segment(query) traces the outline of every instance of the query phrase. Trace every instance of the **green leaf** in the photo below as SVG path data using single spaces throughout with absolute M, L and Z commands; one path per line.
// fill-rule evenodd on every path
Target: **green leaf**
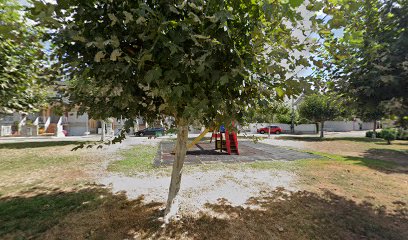
M 123 11 L 124 15 L 125 15 L 125 19 L 124 23 L 126 24 L 130 22 L 131 21 L 133 21 L 133 15 L 130 13 L 126 11 Z
M 136 21 L 137 25 L 138 24 L 144 25 L 146 23 L 146 19 L 142 16 L 140 16 Z
M 193 21 L 197 23 L 201 23 L 201 21 L 199 17 L 195 14 L 192 12 L 190 12 L 189 11 L 188 16 L 193 19 Z
M 140 59 L 138 64 L 138 68 L 139 70 L 143 68 L 146 61 L 151 61 L 153 56 L 151 53 L 145 53 Z
M 162 69 L 158 66 L 157 66 L 153 69 L 149 70 L 146 74 L 144 79 L 148 84 L 159 79 L 162 75 Z
M 227 84 L 229 80 L 229 79 L 228 75 L 223 75 L 220 79 L 220 84 L 223 85 Z
M 277 94 L 279 97 L 283 97 L 285 94 L 284 90 L 282 88 L 278 87 L 276 87 L 275 90 Z
M 100 62 L 103 57 L 104 59 L 105 53 L 102 51 L 98 51 L 95 56 L 94 59 L 95 62 Z
M 112 13 L 108 13 L 108 16 L 111 21 L 112 21 L 111 26 L 115 25 L 118 21 L 117 17 L 113 14 Z
M 117 59 L 120 55 L 121 57 L 122 51 L 120 49 L 116 49 L 113 51 L 112 52 L 110 56 L 110 60 L 113 61 L 117 61 Z
M 317 60 L 319 61 L 313 61 L 313 64 L 318 67 L 321 68 L 323 68 L 323 61 L 321 60 Z
M 331 30 L 329 29 L 321 29 L 319 32 L 320 34 L 325 35 L 326 35 L 326 36 L 331 34 Z
M 174 13 L 179 14 L 179 12 L 175 7 L 170 5 L 169 8 L 170 11 Z
M 305 1 L 303 0 L 289 0 L 290 6 L 295 8 L 300 6 Z
M 76 35 L 72 37 L 73 40 L 82 42 L 86 42 L 86 39 L 82 36 Z

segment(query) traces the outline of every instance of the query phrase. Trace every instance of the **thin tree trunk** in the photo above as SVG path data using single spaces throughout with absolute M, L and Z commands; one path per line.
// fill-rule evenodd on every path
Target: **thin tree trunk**
M 322 121 L 321 124 L 320 134 L 320 138 L 323 138 L 324 136 L 324 132 L 323 127 L 324 129 L 324 121 Z
M 268 126 L 268 139 L 270 139 L 270 126 Z
M 187 149 L 188 131 L 188 122 L 181 120 L 178 124 L 178 130 L 176 146 L 175 153 L 175 159 L 173 165 L 168 197 L 167 203 L 165 211 L 165 221 L 166 223 L 177 213 L 178 209 L 178 202 L 176 198 L 180 188 L 182 174 L 182 170 L 186 154 Z
M 102 128 L 101 137 L 101 141 L 105 141 L 105 122 L 103 119 L 101 122 L 101 130 Z
M 376 120 L 374 120 L 373 127 L 373 131 L 372 138 L 375 139 L 376 137 Z

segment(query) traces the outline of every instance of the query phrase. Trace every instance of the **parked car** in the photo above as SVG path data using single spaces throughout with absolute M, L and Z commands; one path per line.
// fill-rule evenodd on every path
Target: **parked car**
M 137 136 L 155 136 L 164 135 L 165 129 L 163 128 L 147 128 L 142 130 L 141 130 L 134 133 L 136 137 Z
M 262 133 L 260 134 L 268 133 L 269 130 L 267 129 L 270 129 L 270 133 L 277 134 L 278 134 L 282 133 L 282 129 L 278 126 L 274 126 L 275 125 L 266 127 L 258 129 L 257 128 L 257 133 Z

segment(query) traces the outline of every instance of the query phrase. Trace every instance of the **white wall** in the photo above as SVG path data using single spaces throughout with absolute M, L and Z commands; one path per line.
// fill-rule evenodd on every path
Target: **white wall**
M 324 124 L 324 130 L 327 131 L 336 131 L 341 132 L 350 131 L 369 130 L 373 129 L 373 123 L 371 122 L 364 122 L 356 120 L 357 121 L 326 121 Z M 360 130 L 360 126 L 361 124 L 361 128 Z
M 291 131 L 290 124 L 276 123 L 250 123 L 249 126 L 251 133 L 257 133 L 257 129 L 273 125 L 279 126 L 283 131 L 284 132 L 288 133 Z M 316 125 L 314 124 L 302 124 L 298 125 L 295 125 L 295 133 L 316 133 Z
M 298 125 L 295 125 L 294 130 L 295 128 L 295 133 L 316 133 L 317 131 L 316 124 L 302 124 Z
M 358 130 L 359 128 L 358 123 L 353 121 L 325 121 L 324 124 L 324 130 L 327 131 L 338 131 L 342 132 L 349 131 Z

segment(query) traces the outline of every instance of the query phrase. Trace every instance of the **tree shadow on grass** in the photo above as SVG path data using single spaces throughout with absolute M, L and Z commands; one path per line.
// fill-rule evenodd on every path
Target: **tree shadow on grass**
M 374 159 L 378 157 L 379 156 L 372 156 L 372 154 L 367 154 L 363 157 L 361 157 L 347 156 L 343 158 L 347 161 L 352 161 L 354 165 L 359 165 L 367 167 L 381 172 L 389 174 L 390 173 L 403 173 L 408 174 L 408 166 L 405 164 L 390 160 L 386 160 Z
M 407 150 L 403 151 L 401 150 L 385 149 L 381 149 L 373 148 L 366 151 L 365 151 L 363 156 L 367 164 L 371 161 L 367 159 L 376 159 L 377 161 L 381 161 L 383 166 L 385 167 L 393 169 L 401 170 L 403 172 L 408 173 L 408 152 Z
M 405 203 L 398 201 L 398 208 L 391 213 L 386 212 L 384 208 L 376 208 L 368 203 L 358 204 L 329 192 L 322 196 L 308 192 L 287 192 L 283 189 L 278 189 L 264 197 L 252 198 L 247 201 L 253 208 L 234 207 L 221 200 L 218 204 L 209 204 L 205 206 L 214 213 L 202 213 L 198 216 L 191 215 L 183 217 L 180 221 L 172 222 L 165 228 L 161 228 L 161 223 L 158 219 L 163 213 L 159 208 L 164 205 L 160 203 L 143 203 L 143 197 L 130 201 L 122 194 L 113 195 L 108 189 L 95 187 L 69 192 L 55 191 L 50 193 L 33 196 L 0 198 L 0 239 L 131 239 L 137 236 L 142 238 L 161 239 L 173 238 L 178 239 L 186 238 L 195 239 L 363 239 L 405 239 L 408 233 L 408 221 Z
M 79 141 L 45 141 L 43 142 L 27 142 L 7 143 L 0 143 L 0 149 L 20 149 L 33 148 L 50 147 L 59 146 L 74 145 L 78 145 L 83 143 L 87 143 L 89 142 Z
M 386 213 L 385 208 L 376 208 L 366 202 L 359 204 L 336 195 L 328 191 L 322 196 L 305 191 L 292 193 L 288 193 L 279 188 L 269 196 L 265 197 L 251 198 L 248 202 L 257 208 L 234 207 L 223 202 L 216 204 L 207 204 L 207 207 L 221 217 L 214 217 L 214 214 L 203 213 L 198 217 L 187 217 L 180 223 L 173 223 L 166 230 L 166 235 L 176 238 L 180 237 L 180 232 L 184 233 L 189 237 L 195 239 L 399 239 L 406 239 L 408 232 L 407 210 L 402 206 L 392 213 Z
M 155 203 L 143 204 L 141 198 L 129 202 L 123 193 L 114 195 L 107 189 L 101 188 L 90 188 L 69 192 L 56 191 L 46 194 L 42 194 L 29 197 L 10 197 L 0 198 L 0 239 L 88 239 L 123 239 L 129 237 L 129 231 L 142 232 L 151 236 L 161 226 L 157 219 L 162 213 L 158 210 L 162 203 Z

